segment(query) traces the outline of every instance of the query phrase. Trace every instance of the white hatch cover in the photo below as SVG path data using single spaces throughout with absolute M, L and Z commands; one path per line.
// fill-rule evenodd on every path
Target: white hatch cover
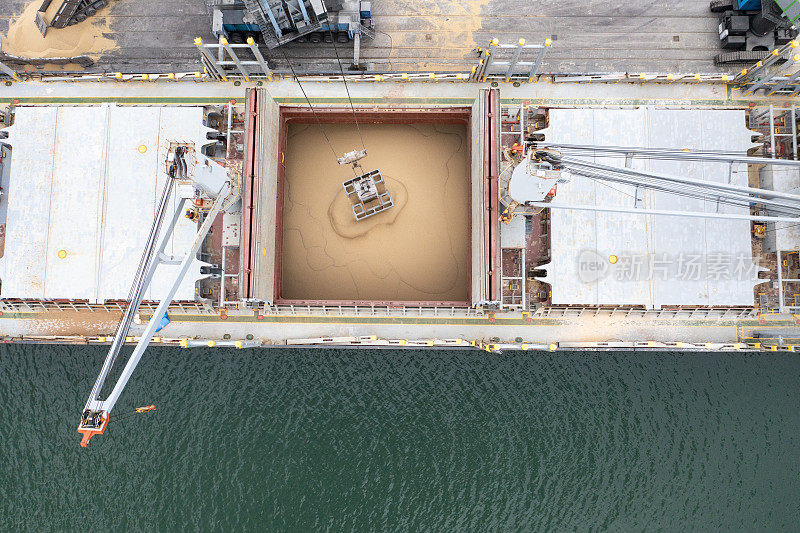
M 64 107 L 20 107 L 15 110 L 15 123 L 7 129 L 12 152 L 8 187 L 1 201 L 7 201 L 5 252 L 0 260 L 1 298 L 76 299 L 94 302 L 127 298 L 154 216 L 156 203 L 166 178 L 166 157 L 170 142 L 193 142 L 198 149 L 208 142 L 202 107 L 120 107 L 106 104 L 100 106 Z M 190 248 L 196 234 L 197 224 L 181 216 L 165 254 L 177 255 Z M 144 299 L 156 298 L 168 288 L 178 265 L 160 265 Z M 202 262 L 196 260 L 175 295 L 175 300 L 193 300 Z M 173 193 L 173 207 L 179 194 Z
M 552 303 L 586 305 L 642 305 L 648 308 L 667 306 L 753 306 L 757 270 L 752 255 L 750 222 L 746 220 L 690 218 L 562 209 L 551 209 L 551 262 L 543 267 L 548 274 L 541 280 L 552 285 Z M 744 111 L 716 110 L 676 110 L 641 108 L 628 110 L 596 109 L 551 109 L 548 129 L 542 130 L 548 143 L 737 151 L 743 154 L 751 147 L 751 132 L 746 127 Z M 666 210 L 747 213 L 747 208 L 649 190 L 645 191 L 623 184 L 603 182 L 572 174 L 567 183 L 559 183 L 553 202 L 568 205 L 636 207 Z M 632 168 L 745 186 L 749 183 L 746 165 L 708 162 L 635 159 L 627 162 Z M 608 166 L 626 167 L 626 156 L 588 155 L 583 157 Z

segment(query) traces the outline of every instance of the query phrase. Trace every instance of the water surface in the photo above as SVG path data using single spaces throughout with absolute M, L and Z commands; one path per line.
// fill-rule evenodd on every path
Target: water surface
M 512 530 L 525 531 L 602 529 L 619 530 L 794 530 L 800 519 L 798 380 L 800 361 L 794 354 L 510 353 L 497 357 L 475 352 L 292 349 L 246 350 L 156 348 L 147 352 L 114 412 L 121 417 L 139 405 L 157 404 L 158 412 L 119 420 L 85 449 L 78 447 L 77 418 L 106 351 L 102 347 L 11 345 L 0 350 L 0 505 L 2 530 L 110 529 L 313 530 Z

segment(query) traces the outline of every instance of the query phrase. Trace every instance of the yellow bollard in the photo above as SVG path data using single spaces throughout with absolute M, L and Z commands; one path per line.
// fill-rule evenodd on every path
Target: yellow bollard
M 179 347 L 187 348 L 188 346 L 188 339 L 181 339 L 179 345 L 181 346 Z
M 203 42 L 201 38 L 199 37 L 198 37 L 194 39 L 194 44 L 199 47 L 200 46 L 202 46 Z
M 557 350 L 558 349 L 558 345 L 555 343 L 550 343 L 549 347 L 549 351 L 553 352 Z
M 213 347 L 215 346 L 215 342 L 214 340 L 210 340 L 207 342 L 207 346 L 209 347 Z
M 552 39 L 550 38 L 546 38 L 544 42 L 544 44 L 546 47 L 550 47 L 552 44 Z
M 241 349 L 243 346 L 243 345 L 242 341 L 239 340 L 235 342 L 234 345 L 237 349 Z

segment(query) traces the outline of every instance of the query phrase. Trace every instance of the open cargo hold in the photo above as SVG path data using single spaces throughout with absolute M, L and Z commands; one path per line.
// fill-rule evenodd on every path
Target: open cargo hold
M 241 285 L 244 298 L 274 303 L 331 304 L 341 303 L 416 305 L 471 305 L 497 299 L 499 277 L 494 275 L 498 263 L 497 188 L 498 163 L 496 159 L 499 111 L 499 100 L 495 90 L 482 90 L 472 107 L 428 106 L 356 109 L 359 123 L 365 129 L 394 125 L 443 125 L 462 125 L 466 131 L 466 193 L 462 201 L 468 204 L 466 217 L 468 249 L 461 266 L 466 277 L 462 296 L 454 301 L 433 298 L 408 300 L 364 298 L 356 294 L 334 299 L 305 297 L 301 300 L 285 298 L 283 290 L 285 211 L 287 169 L 296 154 L 288 153 L 289 149 L 302 150 L 306 147 L 294 148 L 289 144 L 290 128 L 305 124 L 317 129 L 316 133 L 322 137 L 310 108 L 279 106 L 265 89 L 252 89 L 248 95 L 249 118 L 245 160 L 244 208 Z M 314 107 L 320 121 L 330 129 L 355 127 L 351 110 L 346 107 Z M 332 188 L 341 188 L 341 179 L 320 177 Z M 343 153 L 357 146 L 334 143 L 335 149 Z M 335 155 L 324 143 L 321 149 L 333 160 Z M 380 161 L 375 155 L 369 165 L 381 165 Z M 369 132 L 364 131 L 365 143 L 370 146 Z M 326 211 L 309 214 L 326 218 Z M 409 154 L 405 161 L 411 161 L 416 156 Z M 376 155 L 382 150 L 379 145 L 374 151 Z

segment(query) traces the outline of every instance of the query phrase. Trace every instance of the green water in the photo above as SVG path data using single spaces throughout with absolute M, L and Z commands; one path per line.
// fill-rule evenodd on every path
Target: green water
M 488 355 L 482 352 L 313 350 L 210 350 L 150 349 L 114 411 L 120 415 L 140 405 L 157 404 L 158 412 L 121 419 L 86 449 L 78 447 L 77 418 L 106 351 L 100 347 L 14 346 L 0 350 L 0 530 L 278 530 L 301 531 L 429 530 L 442 531 L 649 530 L 794 531 L 800 522 L 799 357 L 792 354 L 731 354 L 573 353 Z

